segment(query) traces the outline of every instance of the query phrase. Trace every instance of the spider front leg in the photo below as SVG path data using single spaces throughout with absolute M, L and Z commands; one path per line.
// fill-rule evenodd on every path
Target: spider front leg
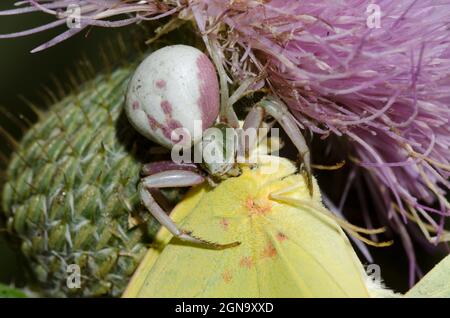
M 302 162 L 300 169 L 305 178 L 310 195 L 312 196 L 313 190 L 312 173 L 311 166 L 310 151 L 302 134 L 293 116 L 289 111 L 286 105 L 280 100 L 272 96 L 269 96 L 264 98 L 256 104 L 253 110 L 247 115 L 244 125 L 244 130 L 250 127 L 258 129 L 266 112 L 268 114 L 276 120 L 287 134 L 297 149 L 299 153 Z
M 221 97 L 219 119 L 222 122 L 228 123 L 231 127 L 235 128 L 239 128 L 239 121 L 233 106 L 238 100 L 244 96 L 249 88 L 259 80 L 263 77 L 264 73 L 256 77 L 245 79 L 240 85 L 233 93 L 230 97 L 229 95 L 228 82 L 228 76 L 222 63 L 222 59 L 219 58 L 218 52 L 220 52 L 219 43 L 215 40 L 209 42 L 209 49 L 213 62 L 216 66 L 219 77 L 220 83 L 220 95 Z
M 172 235 L 183 241 L 199 244 L 203 244 L 215 248 L 220 249 L 232 247 L 239 245 L 239 241 L 228 244 L 220 244 L 207 241 L 197 237 L 193 236 L 191 232 L 179 228 L 165 211 L 159 205 L 151 194 L 150 189 L 154 188 L 181 187 L 186 187 L 196 185 L 203 183 L 205 179 L 199 172 L 194 169 L 195 165 L 183 164 L 178 164 L 171 162 L 161 162 L 144 165 L 142 173 L 147 177 L 142 178 L 138 188 L 141 200 L 145 206 L 150 212 L 160 223 L 160 224 L 168 229 Z

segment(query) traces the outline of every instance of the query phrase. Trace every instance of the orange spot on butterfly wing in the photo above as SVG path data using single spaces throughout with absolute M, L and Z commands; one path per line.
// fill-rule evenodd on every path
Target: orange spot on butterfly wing
M 222 227 L 224 231 L 227 231 L 230 223 L 227 219 L 223 218 L 219 221 L 220 226 Z
M 262 257 L 265 258 L 273 258 L 277 256 L 277 251 L 272 242 L 268 242 L 266 246 L 264 248 L 262 252 Z
M 233 277 L 231 272 L 230 270 L 226 270 L 222 273 L 222 277 L 225 283 L 230 283 Z
M 249 269 L 250 269 L 254 266 L 252 257 L 248 256 L 244 256 L 246 257 L 242 257 L 239 263 L 239 266 L 242 267 Z
M 287 235 L 281 232 L 278 232 L 276 236 L 276 239 L 280 242 L 282 242 L 288 239 Z
M 268 202 L 262 202 L 262 203 L 255 200 L 251 197 L 248 197 L 244 204 L 250 215 L 263 215 L 268 213 L 271 211 L 272 207 L 271 203 L 267 201 Z

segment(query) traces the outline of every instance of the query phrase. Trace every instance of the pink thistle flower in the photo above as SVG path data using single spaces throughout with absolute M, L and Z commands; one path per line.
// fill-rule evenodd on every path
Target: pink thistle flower
M 39 52 L 57 44 L 82 31 L 89 26 L 112 27 L 120 27 L 146 20 L 152 20 L 162 18 L 173 14 L 179 10 L 183 6 L 178 7 L 169 5 L 159 1 L 119 0 L 25 0 L 14 3 L 17 8 L 3 11 L 0 11 L 0 16 L 13 15 L 41 11 L 55 16 L 56 20 L 48 24 L 31 29 L 11 34 L 0 35 L 0 39 L 24 36 L 44 31 L 64 24 L 69 25 L 73 20 L 77 22 L 75 27 L 71 27 L 65 32 L 46 43 L 32 50 L 32 53 Z M 119 19 L 111 20 L 112 17 Z
M 76 2 L 82 10 L 81 29 L 72 29 L 32 51 L 39 51 L 57 43 L 91 25 L 114 27 L 170 15 L 195 21 L 224 83 L 229 76 L 236 84 L 263 73 L 267 75 L 261 85 L 265 85 L 288 104 L 300 126 L 324 138 L 330 135 L 336 135 L 347 141 L 356 169 L 361 169 L 378 209 L 388 220 L 401 237 L 410 261 L 410 284 L 418 271 L 416 267 L 412 239 L 404 224 L 418 224 L 424 235 L 434 244 L 450 241 L 450 233 L 444 230 L 445 219 L 450 215 L 450 204 L 447 197 L 450 187 L 450 22 L 450 0 L 377 0 L 308 1 L 288 0 L 229 0 L 156 1 L 82 0 Z M 73 0 L 30 0 L 19 2 L 16 9 L 0 12 L 0 15 L 42 11 L 55 15 L 56 21 L 45 26 L 9 35 L 0 35 L 0 38 L 27 35 L 65 23 L 64 11 Z M 225 88 L 221 94 L 229 94 Z M 119 20 L 110 18 L 121 16 Z
M 449 189 L 450 161 L 450 33 L 448 16 L 450 1 L 377 1 L 380 12 L 380 28 L 369 28 L 366 12 L 369 1 L 274 1 L 261 5 L 247 6 L 243 12 L 229 10 L 221 19 L 233 30 L 234 42 L 239 43 L 245 52 L 251 49 L 255 65 L 267 65 L 268 76 L 267 82 L 289 106 L 301 125 L 318 134 L 343 136 L 351 145 L 357 165 L 366 169 L 365 178 L 383 210 L 401 236 L 411 262 L 410 284 L 416 271 L 410 236 L 400 228 L 399 216 L 406 223 L 409 217 L 415 221 L 433 243 L 449 241 L 450 237 L 443 229 L 444 218 L 450 215 L 450 205 L 446 197 Z M 219 16 L 218 12 L 226 10 L 221 1 L 208 1 L 207 15 Z M 434 238 L 425 228 L 425 224 L 434 228 Z

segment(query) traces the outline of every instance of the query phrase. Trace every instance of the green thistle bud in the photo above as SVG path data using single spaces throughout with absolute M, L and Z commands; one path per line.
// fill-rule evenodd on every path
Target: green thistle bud
M 28 261 L 42 294 L 49 296 L 119 296 L 145 253 L 149 243 L 158 226 L 152 219 L 142 222 L 149 215 L 142 210 L 136 190 L 140 169 L 146 155 L 138 153 L 137 149 L 149 150 L 151 144 L 139 136 L 129 124 L 123 113 L 123 102 L 128 79 L 134 67 L 129 65 L 117 68 L 111 73 L 97 76 L 94 80 L 83 84 L 78 93 L 73 93 L 51 107 L 36 124 L 31 127 L 18 145 L 6 172 L 6 182 L 3 188 L 2 209 L 6 215 L 8 232 L 20 238 L 22 252 Z M 70 288 L 68 266 L 72 264 L 79 267 L 81 288 Z

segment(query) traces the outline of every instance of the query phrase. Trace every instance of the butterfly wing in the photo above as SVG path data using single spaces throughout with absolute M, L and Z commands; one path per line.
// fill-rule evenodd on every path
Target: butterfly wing
M 415 285 L 412 289 L 407 292 L 405 296 L 411 298 L 421 297 L 446 298 L 450 298 L 450 256 L 447 256 L 440 262 Z
M 162 230 L 158 238 L 164 242 L 170 241 L 162 250 L 152 249 L 130 284 L 124 297 L 349 297 L 368 297 L 363 279 L 362 268 L 347 238 L 333 221 L 316 212 L 271 200 L 270 193 L 303 182 L 303 176 L 293 174 L 295 168 L 287 161 L 272 174 L 263 173 L 259 170 L 246 169 L 240 177 L 228 179 L 212 190 L 205 189 L 190 197 L 190 201 L 183 201 L 171 216 L 184 229 L 192 230 L 195 235 L 207 240 L 220 243 L 241 242 L 238 247 L 219 250 L 189 244 L 170 237 L 166 230 Z M 294 191 L 292 195 L 309 196 L 304 186 L 302 191 Z

